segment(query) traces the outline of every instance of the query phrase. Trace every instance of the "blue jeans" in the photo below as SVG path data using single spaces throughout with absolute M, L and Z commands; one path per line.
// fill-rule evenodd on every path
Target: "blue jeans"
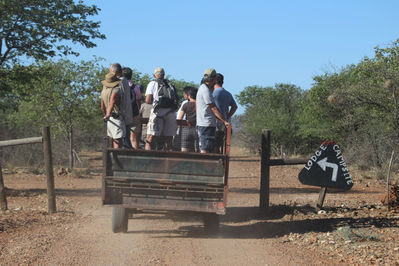
M 215 141 L 216 127 L 209 127 L 197 126 L 198 130 L 199 137 L 200 143 L 200 150 L 203 150 L 209 153 L 213 153 L 214 151 L 215 145 Z

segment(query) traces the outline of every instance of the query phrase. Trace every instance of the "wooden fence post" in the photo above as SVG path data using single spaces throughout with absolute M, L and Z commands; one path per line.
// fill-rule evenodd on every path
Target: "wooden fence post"
M 43 127 L 42 131 L 43 141 L 43 149 L 45 165 L 46 171 L 47 181 L 47 185 L 48 207 L 48 212 L 51 213 L 55 213 L 56 211 L 56 204 L 54 180 L 53 167 L 52 160 L 51 143 L 50 132 L 50 128 L 48 127 Z
M 71 127 L 68 134 L 69 134 L 69 167 L 71 171 L 74 167 L 74 158 L 73 149 L 74 151 L 73 146 L 73 130 Z
M 4 183 L 2 172 L 1 163 L 0 161 L 0 210 L 2 210 L 4 211 L 8 209 L 6 197 L 6 193 Z
M 260 203 L 259 207 L 260 215 L 265 215 L 267 211 L 269 206 L 270 180 L 270 130 L 266 129 L 262 129 L 261 146 L 261 172 L 260 195 Z

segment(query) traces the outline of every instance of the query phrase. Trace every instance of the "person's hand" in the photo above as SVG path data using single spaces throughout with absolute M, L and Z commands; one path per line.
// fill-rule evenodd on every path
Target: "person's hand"
M 223 122 L 226 128 L 228 128 L 231 124 L 227 121 L 225 121 Z
M 108 120 L 111 115 L 112 114 L 106 114 L 103 119 L 106 120 Z

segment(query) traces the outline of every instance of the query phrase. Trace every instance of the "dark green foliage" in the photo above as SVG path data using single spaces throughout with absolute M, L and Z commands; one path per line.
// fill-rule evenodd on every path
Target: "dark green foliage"
M 18 109 L 19 104 L 19 100 L 23 97 L 30 94 L 29 88 L 32 81 L 38 74 L 36 69 L 31 66 L 22 66 L 17 64 L 12 67 L 14 68 L 8 69 L 0 68 L 0 112 L 15 111 Z
M 253 147 L 258 147 L 262 128 L 268 128 L 272 130 L 272 145 L 277 149 L 282 145 L 285 153 L 310 152 L 315 150 L 322 141 L 329 140 L 338 142 L 344 151 L 348 161 L 357 163 L 361 165 L 371 165 L 381 167 L 389 158 L 392 151 L 399 143 L 399 111 L 398 100 L 399 78 L 399 40 L 384 48 L 375 47 L 375 58 L 365 58 L 356 65 L 345 66 L 341 70 L 323 74 L 314 77 L 314 86 L 308 91 L 302 91 L 293 85 L 278 84 L 274 87 L 266 87 L 252 86 L 248 87 L 237 96 L 239 102 L 246 107 L 245 113 L 240 116 L 241 134 L 250 143 L 256 143 Z
M 251 148 L 255 148 L 258 143 L 261 130 L 265 127 L 273 131 L 273 146 L 278 151 L 282 145 L 286 149 L 292 150 L 297 148 L 300 141 L 297 133 L 299 125 L 298 126 L 297 118 L 303 93 L 299 87 L 289 84 L 276 84 L 275 87 L 264 87 L 252 86 L 248 87 L 237 96 L 238 102 L 246 107 L 246 113 L 240 117 L 240 124 L 243 129 L 242 133 L 244 139 L 251 143 L 256 145 Z
M 347 153 L 350 160 L 360 163 L 370 163 L 379 167 L 388 159 L 393 147 L 397 145 L 399 138 L 399 128 L 397 96 L 399 67 L 398 48 L 398 41 L 390 46 L 382 49 L 378 47 L 375 50 L 375 58 L 365 58 L 356 65 L 347 66 L 338 73 L 326 74 L 314 77 L 315 85 L 311 88 L 305 102 L 300 122 L 300 133 L 302 137 L 307 138 L 331 139 L 340 143 L 342 147 L 348 151 Z
M 0 67 L 4 67 L 5 64 L 13 62 L 23 55 L 38 60 L 45 60 L 49 57 L 55 56 L 57 51 L 63 55 L 73 54 L 78 56 L 78 53 L 72 50 L 64 41 L 70 41 L 75 44 L 77 43 L 89 48 L 97 46 L 92 40 L 97 38 L 101 39 L 105 39 L 105 35 L 101 34 L 98 30 L 100 26 L 100 22 L 93 22 L 89 18 L 97 14 L 99 10 L 95 5 L 90 6 L 84 5 L 82 1 L 77 2 L 72 0 L 0 0 Z
M 30 67 L 38 74 L 30 81 L 29 87 L 24 90 L 24 96 L 20 98 L 18 111 L 14 115 L 14 121 L 22 121 L 24 120 L 31 121 L 39 127 L 46 125 L 52 125 L 52 129 L 54 133 L 63 134 L 69 133 L 72 127 L 89 123 L 95 113 L 96 116 L 101 116 L 99 110 L 95 106 L 100 107 L 99 98 L 101 87 L 100 81 L 104 75 L 105 71 L 96 61 L 74 63 L 68 60 L 61 60 L 57 62 L 48 61 L 39 63 Z
M 102 130 L 102 123 L 99 98 L 101 89 L 100 82 L 106 71 L 96 60 L 76 63 L 66 60 L 61 60 L 57 62 L 47 61 L 24 67 L 15 66 L 10 72 L 12 73 L 21 71 L 22 74 L 29 74 L 27 78 L 29 82 L 22 78 L 12 79 L 12 94 L 14 95 L 16 108 L 9 109 L 2 122 L 1 128 L 2 138 L 10 139 L 31 136 L 39 136 L 43 126 L 51 125 L 51 134 L 60 141 L 69 143 L 73 149 L 77 149 L 74 140 L 79 140 L 79 148 L 83 148 L 87 141 L 101 142 Z M 9 134 L 5 133 L 8 128 Z M 82 135 L 86 136 L 81 139 Z

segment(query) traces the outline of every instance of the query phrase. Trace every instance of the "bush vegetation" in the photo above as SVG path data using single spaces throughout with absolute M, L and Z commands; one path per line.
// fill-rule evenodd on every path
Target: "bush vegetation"
M 372 166 L 380 168 L 389 160 L 392 150 L 396 148 L 399 140 L 399 111 L 398 100 L 399 78 L 399 39 L 386 47 L 376 47 L 374 58 L 364 58 L 357 64 L 348 65 L 337 71 L 320 75 L 314 77 L 314 84 L 310 90 L 305 91 L 292 84 L 277 84 L 273 87 L 248 86 L 237 97 L 239 103 L 246 107 L 245 113 L 239 116 L 240 136 L 242 140 L 247 142 L 253 148 L 259 147 L 260 133 L 263 128 L 269 128 L 272 133 L 272 144 L 276 155 L 282 146 L 285 153 L 291 154 L 302 153 L 311 153 L 315 151 L 322 141 L 329 140 L 337 142 L 343 150 L 347 160 L 362 166 Z

